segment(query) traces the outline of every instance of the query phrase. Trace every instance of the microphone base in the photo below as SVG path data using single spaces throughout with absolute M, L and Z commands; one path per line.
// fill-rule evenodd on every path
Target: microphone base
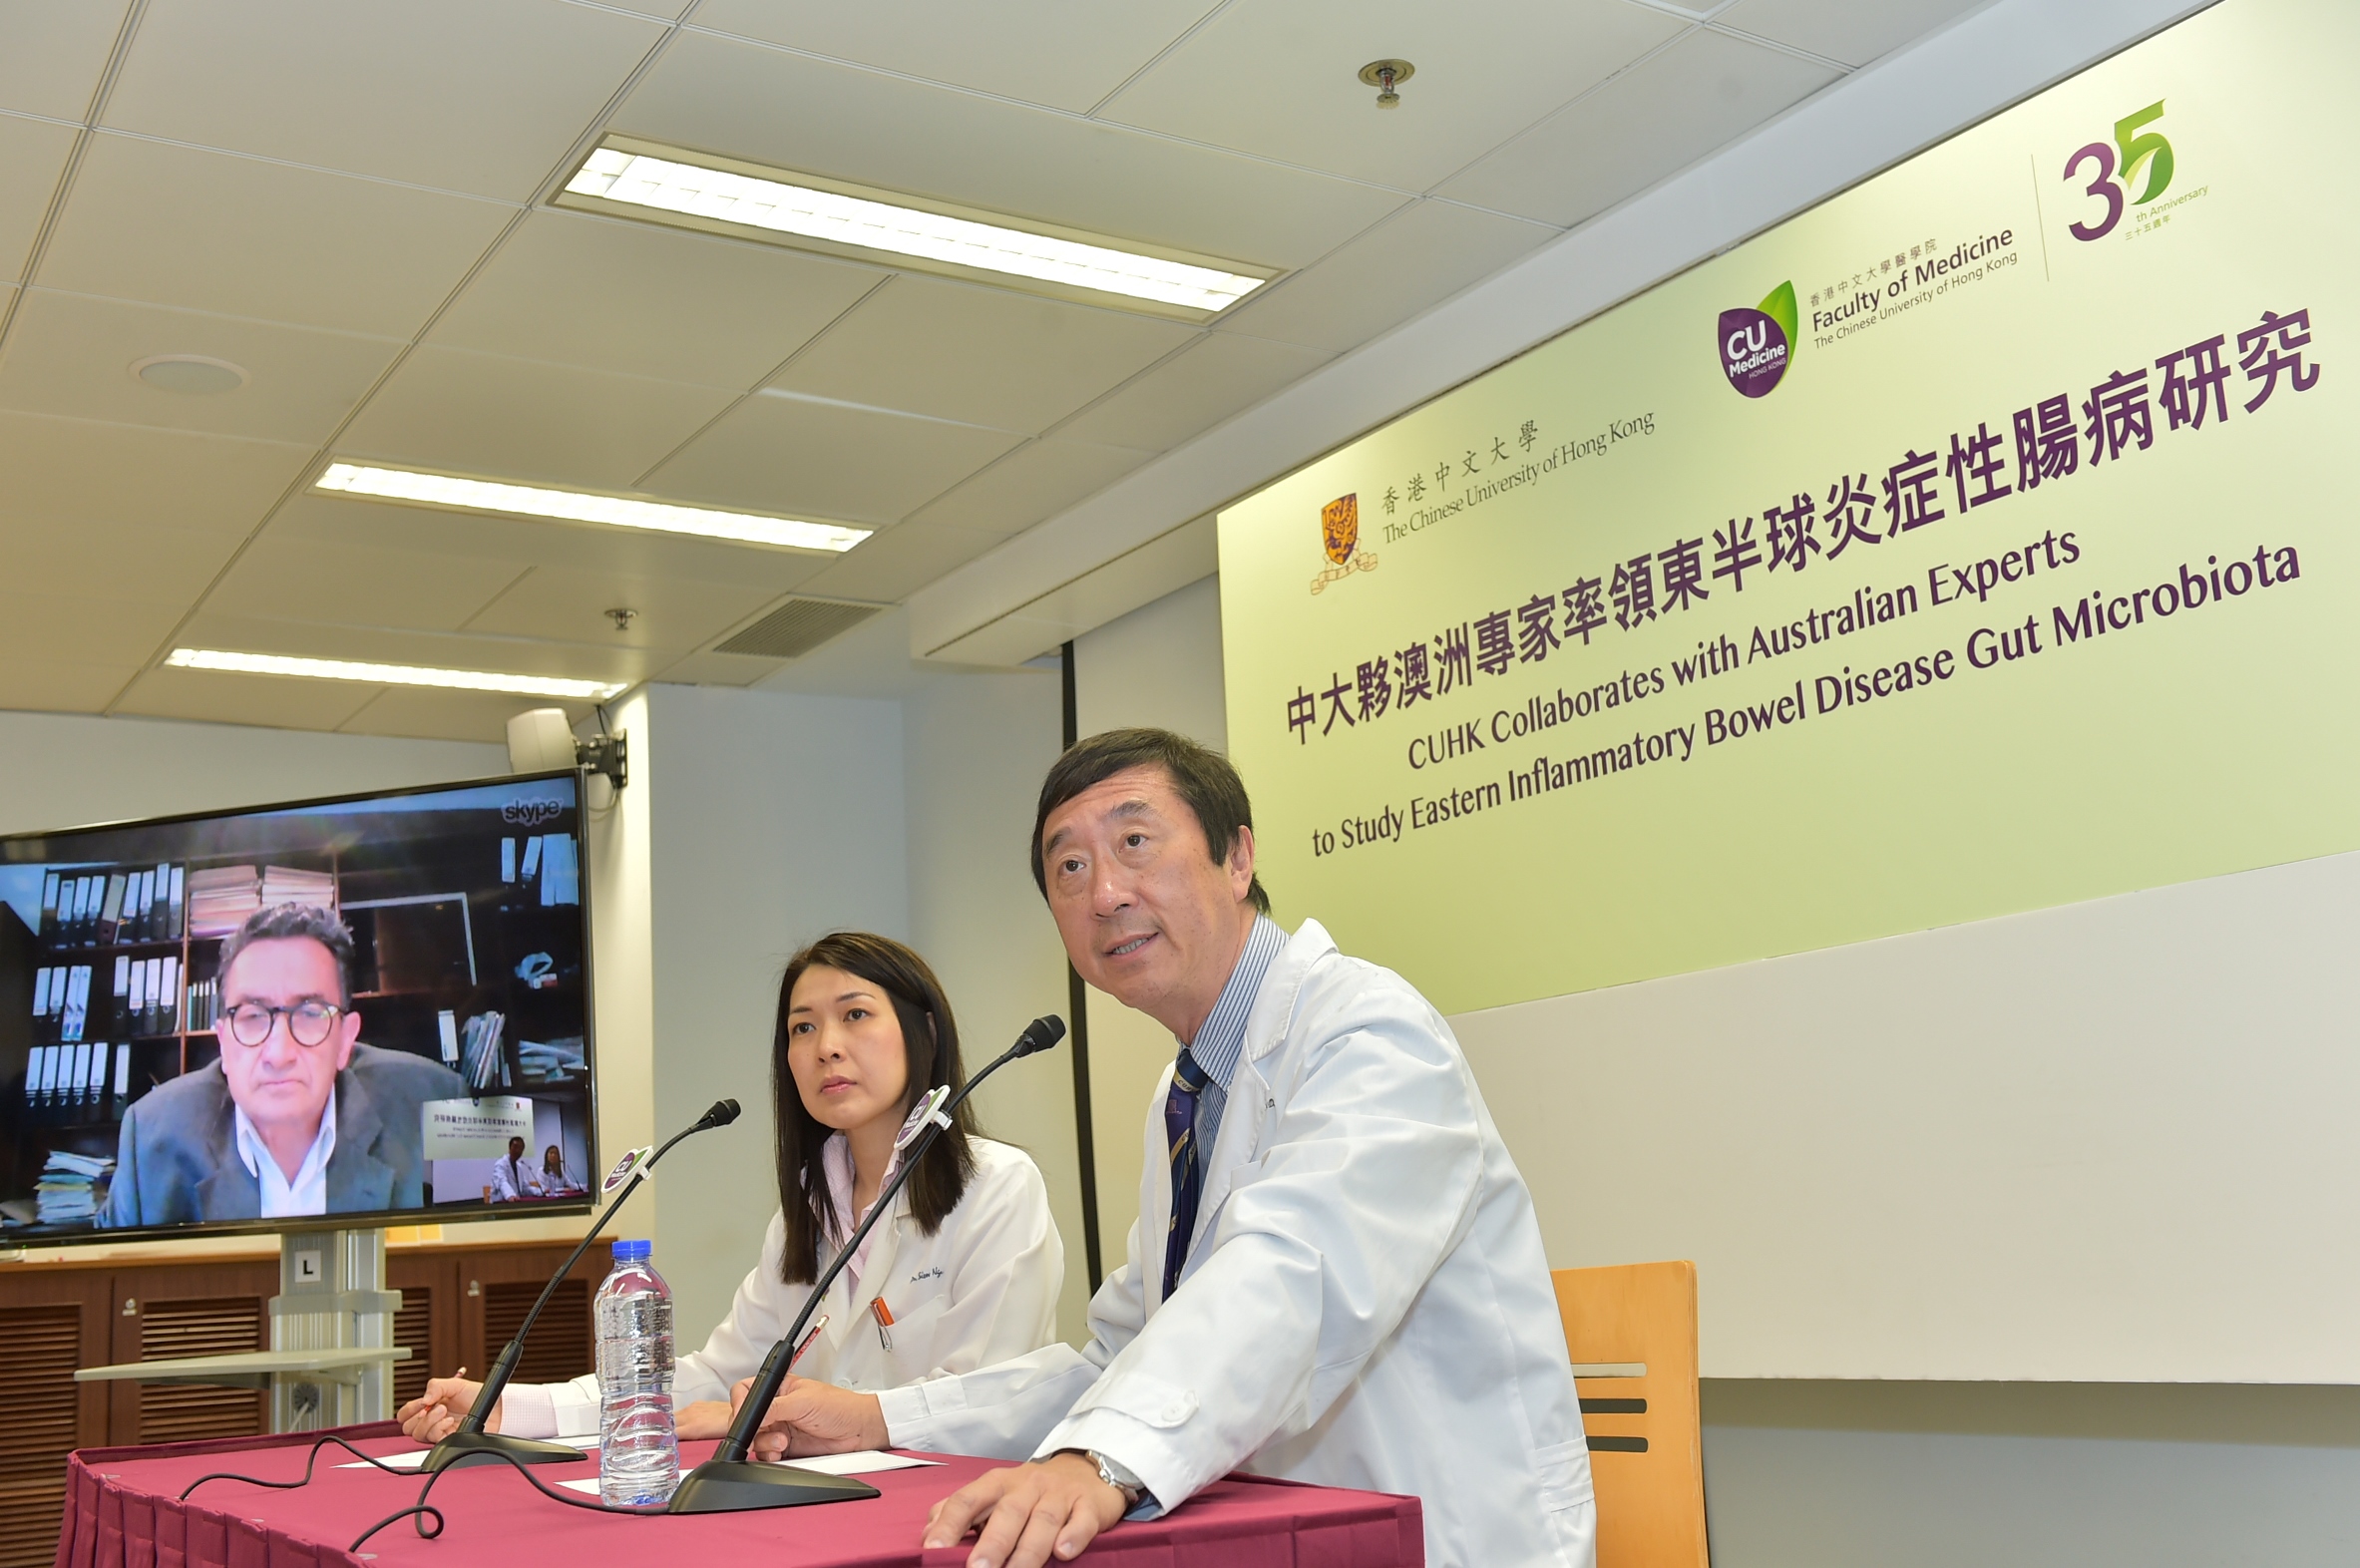
M 733 1461 L 714 1459 L 700 1464 L 682 1477 L 669 1502 L 667 1513 L 694 1514 L 781 1508 L 880 1497 L 878 1489 L 856 1478 L 827 1475 L 786 1465 L 746 1460 Z
M 577 1447 L 497 1433 L 456 1431 L 439 1441 L 420 1465 L 421 1472 L 432 1473 L 463 1465 L 501 1462 L 501 1454 L 523 1463 L 556 1463 L 580 1461 L 594 1455 Z

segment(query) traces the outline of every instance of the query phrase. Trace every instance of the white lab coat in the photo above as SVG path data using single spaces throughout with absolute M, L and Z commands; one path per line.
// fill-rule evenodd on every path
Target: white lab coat
M 1029 1353 L 1053 1341 L 1056 1304 L 1063 1278 L 1063 1255 L 1041 1174 L 1020 1149 L 981 1138 L 971 1140 L 977 1169 L 959 1204 L 930 1238 L 910 1213 L 906 1190 L 874 1231 L 857 1286 L 841 1275 L 821 1304 L 828 1324 L 795 1372 L 865 1392 L 965 1372 Z M 784 1218 L 774 1213 L 757 1266 L 742 1280 L 730 1311 L 700 1351 L 676 1358 L 674 1403 L 728 1399 L 735 1380 L 752 1375 L 802 1308 L 810 1287 L 780 1281 Z M 562 1384 L 540 1385 L 554 1403 L 555 1433 L 509 1427 L 525 1435 L 585 1435 L 598 1431 L 599 1389 L 594 1372 Z M 895 1321 L 884 1333 L 871 1304 L 881 1296 Z
M 1149 1105 L 1140 1210 L 1126 1260 L 1091 1302 L 1092 1343 L 1083 1353 L 1055 1344 L 1011 1364 L 881 1395 L 894 1444 L 1017 1459 L 1067 1448 L 1100 1449 L 1130 1467 L 1167 1507 L 1233 1468 L 1309 1482 L 1419 1495 L 1429 1564 L 1592 1568 L 1595 1520 L 1589 1461 L 1563 1330 L 1530 1197 L 1493 1126 L 1470 1070 L 1442 1017 L 1397 975 L 1341 955 L 1317 923 L 1306 922 L 1274 962 L 1250 1010 L 1246 1042 L 1206 1170 L 1195 1240 L 1174 1297 L 1159 1299 L 1170 1195 L 1163 1119 L 1169 1069 Z
M 503 1156 L 494 1163 L 491 1175 L 490 1201 L 497 1203 L 519 1201 L 523 1198 L 544 1196 L 540 1162 L 529 1156 L 517 1162 L 514 1171 L 508 1158 Z

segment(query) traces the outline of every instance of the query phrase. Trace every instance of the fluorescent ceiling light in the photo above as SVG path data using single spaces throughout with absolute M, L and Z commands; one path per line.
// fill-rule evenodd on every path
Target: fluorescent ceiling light
M 600 495 L 343 463 L 331 463 L 314 488 L 440 507 L 657 531 L 806 551 L 847 552 L 872 535 L 873 530 Z
M 857 251 L 875 252 L 1167 306 L 1198 316 L 1216 314 L 1268 281 L 1267 277 L 1205 263 L 1121 248 L 1040 227 L 1028 230 L 975 215 L 912 206 L 838 183 L 768 177 L 761 168 L 612 138 L 589 158 L 565 189 L 574 197 L 799 237 Z
M 453 688 L 604 702 L 627 688 L 623 683 L 213 650 L 177 648 L 165 660 L 168 665 L 187 668 L 332 679 L 375 684 Z

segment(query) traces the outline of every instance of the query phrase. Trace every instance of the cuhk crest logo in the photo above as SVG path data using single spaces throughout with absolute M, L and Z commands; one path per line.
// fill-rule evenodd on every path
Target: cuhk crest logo
M 1734 389 L 1747 398 L 1764 398 L 1778 385 L 1792 360 L 1797 335 L 1798 311 L 1791 281 L 1780 284 L 1756 307 L 1723 310 L 1718 318 L 1718 350 L 1722 367 Z
M 1377 564 L 1376 555 L 1359 550 L 1360 528 L 1357 493 L 1352 493 L 1327 503 L 1321 510 L 1321 538 L 1324 553 L 1331 566 L 1312 581 L 1311 591 L 1316 596 L 1332 584 L 1359 572 L 1374 570 Z

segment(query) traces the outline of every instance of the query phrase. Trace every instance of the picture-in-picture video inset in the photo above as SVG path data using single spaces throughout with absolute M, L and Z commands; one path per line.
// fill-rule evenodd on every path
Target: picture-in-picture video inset
M 586 1206 L 596 1173 L 579 777 L 562 773 L 0 840 L 0 1245 L 33 1245 L 191 1230 L 279 1228 L 325 1216 L 368 1223 Z

